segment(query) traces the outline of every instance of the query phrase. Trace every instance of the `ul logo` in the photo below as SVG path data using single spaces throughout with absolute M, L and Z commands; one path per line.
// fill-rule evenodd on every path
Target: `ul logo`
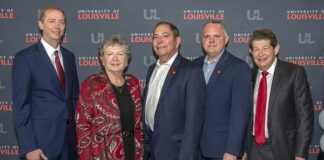
M 4 130 L 4 126 L 3 123 L 0 123 L 0 134 L 6 134 L 8 132 Z
M 157 16 L 157 9 L 149 9 L 149 11 L 146 9 L 145 8 L 143 12 L 144 16 L 144 19 L 149 20 L 160 20 L 160 17 Z
M 144 56 L 144 65 L 148 67 L 149 66 L 155 62 L 156 62 L 156 60 L 154 56 Z
M 313 41 L 311 37 L 311 33 L 303 33 L 305 34 L 299 33 L 298 36 L 298 40 L 300 44 L 312 44 L 316 42 L 314 41 Z
M 93 44 L 97 44 L 100 43 L 104 41 L 104 33 L 97 33 L 96 37 L 95 38 L 95 33 L 91 33 L 91 41 Z
M 200 38 L 201 40 L 201 37 L 199 33 L 196 33 L 196 37 L 195 35 L 196 39 L 196 43 L 200 44 L 201 43 Z
M 262 20 L 265 18 L 261 17 L 261 13 L 260 10 L 256 10 L 250 11 L 252 10 L 247 10 L 247 19 L 251 21 L 258 20 Z

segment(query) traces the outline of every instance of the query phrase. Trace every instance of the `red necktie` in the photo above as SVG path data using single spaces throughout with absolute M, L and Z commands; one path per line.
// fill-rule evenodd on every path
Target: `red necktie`
M 55 62 L 57 71 L 58 77 L 59 78 L 62 91 L 65 91 L 65 80 L 64 71 L 62 67 L 61 63 L 59 59 L 58 52 L 56 49 L 54 52 L 55 58 Z
M 266 77 L 268 73 L 269 72 L 263 71 L 262 74 L 262 78 L 260 82 L 259 87 L 257 101 L 256 107 L 255 124 L 255 139 L 256 143 L 258 146 L 262 146 L 266 142 L 265 133 L 265 115 L 266 111 L 267 93 L 267 82 Z

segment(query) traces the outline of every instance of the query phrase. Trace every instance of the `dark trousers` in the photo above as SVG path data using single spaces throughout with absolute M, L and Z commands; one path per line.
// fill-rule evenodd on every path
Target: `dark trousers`
M 271 147 L 270 142 L 266 142 L 263 146 L 260 147 L 256 145 L 255 141 L 253 140 L 251 148 L 251 153 L 252 154 L 248 155 L 248 159 L 251 160 L 275 160 Z
M 76 144 L 76 137 L 75 122 L 70 120 L 71 121 L 67 121 L 66 133 L 65 138 L 65 144 L 60 155 L 56 158 L 52 158 L 48 157 L 48 160 L 77 160 L 79 159 L 78 156 Z

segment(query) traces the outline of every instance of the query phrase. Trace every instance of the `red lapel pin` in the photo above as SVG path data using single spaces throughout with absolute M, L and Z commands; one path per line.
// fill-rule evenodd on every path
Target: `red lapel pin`
M 216 69 L 215 73 L 218 75 L 222 74 L 221 73 L 221 70 L 220 69 Z
M 177 72 L 173 69 L 171 69 L 170 73 L 173 75 L 177 74 L 175 73 Z

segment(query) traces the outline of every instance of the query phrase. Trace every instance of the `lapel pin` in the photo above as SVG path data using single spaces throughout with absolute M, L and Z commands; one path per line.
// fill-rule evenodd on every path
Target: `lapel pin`
M 173 69 L 171 69 L 170 73 L 173 75 L 177 74 L 175 73 L 177 72 Z
M 221 73 L 221 70 L 220 69 L 216 69 L 215 73 L 218 75 L 222 74 Z

